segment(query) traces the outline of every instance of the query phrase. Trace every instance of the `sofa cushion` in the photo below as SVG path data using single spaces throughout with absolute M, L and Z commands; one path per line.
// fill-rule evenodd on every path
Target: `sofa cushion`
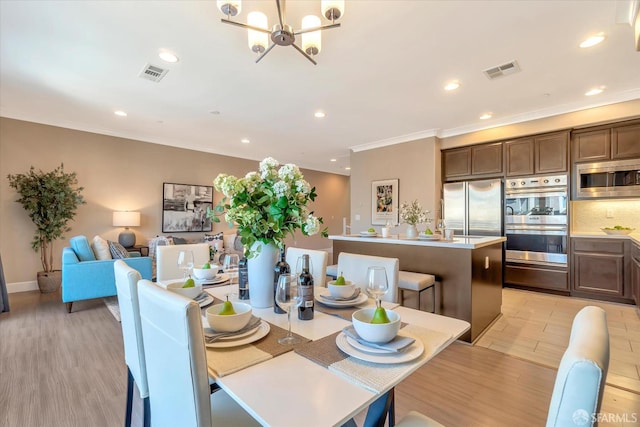
M 76 254 L 76 255 L 81 262 L 88 261 L 95 261 L 96 258 L 92 249 L 86 237 L 84 236 L 77 236 L 70 238 L 70 246 Z
M 113 259 L 129 258 L 129 254 L 127 250 L 120 244 L 118 242 L 108 241 L 108 243 L 111 255 Z
M 92 249 L 97 260 L 107 260 L 112 259 L 112 257 L 109 246 L 108 241 L 104 239 L 97 235 L 93 239 L 91 245 Z
M 208 243 L 211 247 L 215 248 L 216 252 L 219 253 L 224 251 L 224 232 L 220 232 L 216 234 L 205 234 L 203 239 L 205 243 Z

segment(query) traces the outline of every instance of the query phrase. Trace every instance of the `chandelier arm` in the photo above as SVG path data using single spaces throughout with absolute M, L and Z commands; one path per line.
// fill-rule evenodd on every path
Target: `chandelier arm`
M 317 65 L 317 63 L 312 57 L 302 50 L 299 46 L 294 43 L 292 43 L 292 46 L 299 52 L 304 56 L 311 62 L 315 65 Z
M 261 32 L 269 34 L 271 34 L 271 30 L 246 24 L 244 23 L 228 20 L 223 18 L 222 17 L 221 22 L 232 25 Z
M 299 35 L 305 33 L 335 28 L 339 27 L 341 26 L 340 22 L 335 24 L 330 24 L 323 26 L 301 29 L 293 32 L 294 35 Z
M 277 9 L 278 11 L 278 16 L 281 29 L 285 27 L 284 26 L 286 15 L 285 17 L 286 9 L 285 0 L 282 0 L 282 5 L 280 4 L 280 0 L 276 0 Z
M 256 59 L 255 63 L 257 63 L 272 50 L 275 45 L 277 44 L 273 43 Z

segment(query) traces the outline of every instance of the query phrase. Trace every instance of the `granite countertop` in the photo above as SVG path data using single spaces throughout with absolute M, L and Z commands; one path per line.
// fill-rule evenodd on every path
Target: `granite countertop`
M 632 233 L 628 235 L 610 235 L 606 234 L 602 231 L 573 231 L 570 233 L 570 237 L 575 237 L 607 239 L 629 239 L 636 243 L 636 244 L 640 244 L 640 234 L 637 230 Z
M 353 235 L 330 235 L 328 239 L 336 240 L 384 244 L 398 244 L 420 246 L 439 247 L 469 249 L 477 249 L 497 243 L 504 242 L 507 238 L 500 236 L 454 236 L 453 241 L 448 241 L 440 240 L 436 241 L 432 240 L 421 240 L 417 238 L 410 239 L 403 235 L 393 235 L 389 237 L 383 238 L 378 235 L 373 237 L 367 237 L 357 234 Z

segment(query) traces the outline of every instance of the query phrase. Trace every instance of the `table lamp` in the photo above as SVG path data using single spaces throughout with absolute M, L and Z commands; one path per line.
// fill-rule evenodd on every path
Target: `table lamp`
M 126 229 L 120 233 L 118 237 L 118 242 L 125 248 L 133 247 L 135 244 L 135 233 L 128 229 L 129 227 L 140 226 L 140 212 L 122 211 L 115 211 L 113 214 L 113 227 L 123 227 Z

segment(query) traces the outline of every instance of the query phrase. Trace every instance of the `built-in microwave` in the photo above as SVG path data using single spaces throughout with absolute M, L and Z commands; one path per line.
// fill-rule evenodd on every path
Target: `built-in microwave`
M 575 194 L 576 198 L 611 198 L 640 197 L 640 159 L 610 161 L 594 163 L 576 164 Z

